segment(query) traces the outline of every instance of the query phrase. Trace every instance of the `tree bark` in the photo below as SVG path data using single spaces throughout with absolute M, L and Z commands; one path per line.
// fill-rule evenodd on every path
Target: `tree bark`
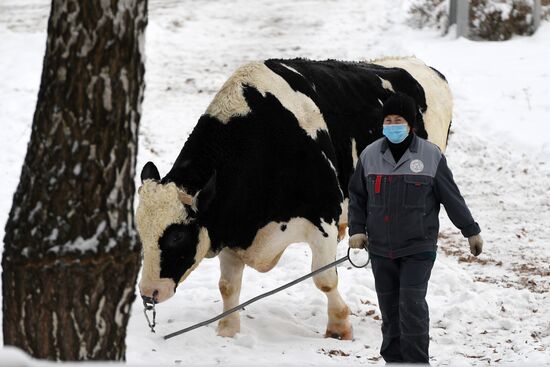
M 48 26 L 47 45 L 39 94 L 26 157 L 6 228 L 3 262 L 3 324 L 4 344 L 20 347 L 36 358 L 63 360 L 119 360 L 125 358 L 125 339 L 130 307 L 135 298 L 135 283 L 140 264 L 140 247 L 134 226 L 133 205 L 138 132 L 144 88 L 144 34 L 147 22 L 147 0 L 103 0 L 99 1 L 53 0 Z

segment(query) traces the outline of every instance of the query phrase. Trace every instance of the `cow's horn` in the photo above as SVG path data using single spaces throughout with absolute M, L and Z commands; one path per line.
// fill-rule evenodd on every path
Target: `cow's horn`
M 185 192 L 181 190 L 178 189 L 178 197 L 181 202 L 186 205 L 192 205 L 193 203 L 193 197 Z

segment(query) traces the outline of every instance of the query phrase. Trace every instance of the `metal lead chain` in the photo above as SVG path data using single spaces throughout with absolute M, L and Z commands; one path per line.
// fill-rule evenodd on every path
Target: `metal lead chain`
M 157 294 L 153 294 L 153 298 L 149 297 L 142 296 L 144 307 L 144 314 L 147 321 L 148 325 L 153 333 L 155 333 L 154 329 L 156 325 L 156 312 L 155 307 L 156 303 L 154 299 L 155 295 Z M 152 311 L 152 323 L 147 313 L 148 311 Z

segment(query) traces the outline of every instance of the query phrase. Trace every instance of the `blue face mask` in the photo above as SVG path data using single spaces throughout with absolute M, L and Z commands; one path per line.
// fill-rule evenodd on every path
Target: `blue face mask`
M 397 144 L 403 142 L 408 135 L 409 131 L 408 130 L 408 124 L 394 124 L 392 125 L 383 125 L 383 135 L 387 137 L 391 143 Z

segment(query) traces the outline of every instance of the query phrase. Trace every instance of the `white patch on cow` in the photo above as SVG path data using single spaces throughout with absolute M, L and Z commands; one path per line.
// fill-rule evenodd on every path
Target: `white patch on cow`
M 147 284 L 160 281 L 160 249 L 158 244 L 159 240 L 167 227 L 172 224 L 179 223 L 184 223 L 188 221 L 187 213 L 183 204 L 178 198 L 182 191 L 174 183 L 162 184 L 156 182 L 152 180 L 146 180 L 138 191 L 140 199 L 135 218 L 137 228 L 143 247 L 143 261 L 141 288 L 142 284 Z M 174 283 L 172 280 L 162 279 L 163 289 L 167 291 Z M 164 284 L 169 282 L 173 284 Z
M 342 201 L 341 206 L 341 213 L 339 219 L 339 223 L 341 224 L 345 224 L 348 222 L 348 218 L 347 216 L 348 212 L 349 200 L 350 199 L 346 198 Z
M 326 152 L 321 152 L 322 155 L 331 168 L 337 177 L 337 172 L 335 167 L 334 166 L 332 162 L 325 153 Z
M 384 89 L 389 90 L 395 93 L 395 91 L 391 82 L 387 80 L 380 77 L 378 78 L 381 80 L 382 86 Z
M 136 213 L 136 224 L 143 246 L 143 264 L 141 280 L 139 285 L 142 295 L 152 296 L 153 291 L 158 290 L 158 302 L 163 302 L 174 294 L 175 283 L 172 279 L 160 278 L 160 271 L 161 253 L 158 243 L 166 228 L 172 224 L 189 223 L 188 215 L 182 200 L 190 201 L 191 197 L 173 183 L 161 184 L 151 180 L 145 180 L 144 184 L 138 189 L 140 200 Z M 201 228 L 199 234 L 199 240 L 195 257 L 195 264 L 187 270 L 180 280 L 180 283 L 194 270 L 210 250 L 210 240 L 206 228 Z
M 146 180 L 138 191 L 140 200 L 136 213 L 136 225 L 144 248 L 158 248 L 158 241 L 167 227 L 172 224 L 179 223 L 188 223 L 188 218 L 187 213 L 183 204 L 179 199 L 179 195 L 184 191 L 177 187 L 175 183 L 161 184 L 151 180 Z
M 344 224 L 348 222 L 348 217 L 347 219 L 349 203 L 349 199 L 345 198 L 341 205 L 342 209 L 342 210 L 339 221 L 340 224 Z M 355 169 L 356 166 L 359 159 L 358 157 L 356 140 L 353 138 L 351 138 L 351 151 L 353 167 Z
M 323 150 L 321 153 L 325 160 L 328 164 L 334 173 L 336 179 L 338 182 L 338 173 L 333 163 L 328 157 Z M 338 185 L 338 188 L 342 197 L 343 197 L 343 193 L 341 189 L 340 185 Z
M 449 128 L 452 118 L 452 110 L 453 106 L 452 95 L 448 83 L 444 80 L 432 69 L 420 60 L 414 57 L 406 57 L 404 58 L 389 58 L 371 61 L 374 63 L 382 66 L 403 68 L 413 76 L 422 86 L 425 92 L 427 108 L 423 116 L 426 131 L 428 132 L 428 140 L 439 146 L 444 153 L 446 147 Z
M 237 116 L 245 116 L 251 111 L 243 95 L 243 86 L 250 86 L 255 88 L 264 96 L 269 93 L 275 96 L 285 108 L 294 114 L 299 124 L 310 137 L 315 138 L 318 130 L 328 131 L 325 121 L 318 107 L 309 97 L 298 91 L 294 91 L 284 79 L 270 69 L 262 62 L 253 62 L 240 67 L 224 84 L 207 109 L 206 113 L 218 119 L 223 123 L 228 123 L 231 118 Z
M 321 227 L 328 236 L 318 235 L 320 232 L 316 226 L 317 233 L 313 232 L 308 233 L 308 242 L 312 251 L 312 271 L 317 269 L 335 260 L 337 239 L 338 235 L 338 229 L 335 223 L 326 223 L 325 221 L 321 221 Z M 333 288 L 337 287 L 337 277 L 332 276 L 328 271 L 325 273 L 321 273 L 321 277 L 327 278 L 326 286 Z M 319 279 L 316 279 L 316 284 L 317 282 Z
M 301 217 L 291 218 L 288 222 L 271 222 L 258 230 L 251 246 L 246 249 L 236 249 L 235 252 L 243 261 L 247 265 L 261 272 L 266 272 L 272 269 L 277 263 L 284 250 L 292 243 L 306 242 L 309 243 L 318 242 L 320 238 L 324 238 L 320 229 L 307 219 Z M 330 235 L 334 232 L 337 233 L 337 228 L 335 224 L 328 224 L 323 221 L 321 225 L 324 231 Z M 334 246 L 336 246 L 336 239 L 337 235 L 334 235 Z
M 281 65 L 297 74 L 303 77 L 303 75 L 295 69 L 283 63 L 280 63 Z
M 328 320 L 325 336 L 338 335 L 345 340 L 351 340 L 353 337 L 352 327 L 349 318 L 350 310 L 342 298 L 338 290 L 338 276 L 335 268 L 333 267 L 312 277 L 317 288 L 324 292 L 327 298 Z M 313 271 L 334 261 L 336 257 L 336 249 L 338 233 L 338 229 L 335 223 L 326 223 L 322 221 L 321 225 L 328 236 L 313 236 L 308 240 L 312 253 L 312 261 L 311 270 Z
M 357 164 L 358 160 L 358 156 L 357 149 L 356 140 L 353 138 L 351 138 L 351 150 L 353 166 L 355 168 Z
M 223 308 L 224 312 L 235 307 L 239 304 L 239 299 L 242 283 L 242 279 L 244 264 L 237 254 L 231 248 L 225 248 L 219 253 L 220 269 L 220 277 L 218 285 L 223 301 Z M 219 336 L 232 337 L 236 335 L 240 330 L 240 319 L 237 311 L 220 320 L 217 331 Z

